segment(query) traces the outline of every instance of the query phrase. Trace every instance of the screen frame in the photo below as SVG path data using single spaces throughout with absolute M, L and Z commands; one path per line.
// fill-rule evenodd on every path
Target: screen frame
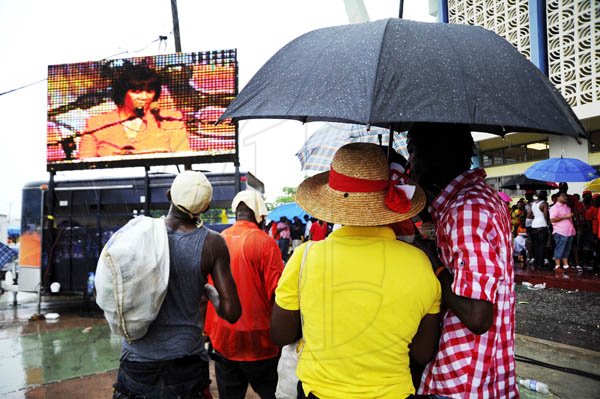
M 177 152 L 167 153 L 156 153 L 157 157 L 152 157 L 147 154 L 141 157 L 136 157 L 137 154 L 126 155 L 115 157 L 102 157 L 83 159 L 78 158 L 53 161 L 48 161 L 48 150 L 50 143 L 48 130 L 46 130 L 46 171 L 51 172 L 74 170 L 103 169 L 134 167 L 144 167 L 170 165 L 185 165 L 209 163 L 232 163 L 239 167 L 239 127 L 237 122 L 233 123 L 234 131 L 234 145 L 233 152 L 227 152 L 221 153 L 217 150 L 197 151 L 197 155 L 183 154 L 179 156 Z M 140 60 L 144 60 L 157 57 L 166 57 L 170 56 L 182 58 L 188 57 L 204 60 L 196 64 L 223 65 L 222 60 L 233 55 L 233 59 L 229 58 L 226 64 L 234 66 L 234 87 L 233 98 L 239 94 L 239 65 L 237 59 L 237 49 L 228 49 L 226 50 L 216 50 L 200 52 L 165 54 L 150 56 L 123 58 L 116 60 L 108 60 L 90 61 L 98 63 L 120 61 L 128 61 L 134 64 L 139 64 Z M 53 110 L 48 102 L 47 116 L 48 114 L 47 125 L 51 120 Z M 64 65 L 78 65 L 76 64 L 69 64 L 50 65 L 47 69 Z

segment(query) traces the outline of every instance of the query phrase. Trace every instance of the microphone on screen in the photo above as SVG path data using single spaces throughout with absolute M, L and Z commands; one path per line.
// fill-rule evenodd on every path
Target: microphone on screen
M 145 114 L 144 109 L 143 107 L 136 107 L 134 110 L 134 114 L 136 118 L 143 118 Z

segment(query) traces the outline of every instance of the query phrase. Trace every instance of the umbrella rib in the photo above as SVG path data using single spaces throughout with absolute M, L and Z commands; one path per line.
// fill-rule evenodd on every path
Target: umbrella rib
M 369 114 L 367 123 L 371 123 L 372 120 L 375 97 L 374 93 L 375 93 L 376 86 L 375 86 L 378 81 L 379 75 L 379 66 L 382 59 L 382 55 L 383 51 L 384 43 L 386 39 L 386 33 L 391 23 L 392 19 L 386 19 L 385 27 L 383 31 L 382 40 L 380 40 L 380 46 L 378 52 L 378 57 L 377 61 L 375 65 L 375 72 L 371 86 L 373 89 L 370 100 Z

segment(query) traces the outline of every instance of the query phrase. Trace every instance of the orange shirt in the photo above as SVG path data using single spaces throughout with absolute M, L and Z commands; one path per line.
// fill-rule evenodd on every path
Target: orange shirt
M 242 310 L 242 314 L 239 320 L 232 324 L 218 317 L 211 303 L 207 307 L 205 329 L 215 349 L 227 359 L 237 361 L 253 361 L 266 359 L 278 356 L 279 352 L 279 347 L 271 342 L 269 333 L 272 308 L 274 301 L 274 293 L 283 269 L 283 260 L 277 243 L 254 223 L 247 221 L 237 221 L 234 225 L 222 232 L 229 250 L 231 261 L 231 271 L 236 284 Z
M 78 157 L 82 158 L 160 152 L 190 151 L 190 147 L 184 123 L 180 121 L 162 121 L 158 123 L 152 115 L 148 115 L 134 138 L 128 138 L 123 124 L 118 122 L 122 119 L 116 110 L 87 118 L 85 132 L 97 130 L 93 133 L 83 135 L 80 142 Z M 182 115 L 179 111 L 161 110 L 161 115 L 166 118 L 182 119 Z

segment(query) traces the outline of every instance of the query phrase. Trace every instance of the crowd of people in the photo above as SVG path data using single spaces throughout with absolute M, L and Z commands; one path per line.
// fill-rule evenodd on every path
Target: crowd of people
M 301 244 L 308 241 L 319 241 L 324 239 L 340 225 L 334 225 L 304 214 L 303 220 L 298 216 L 294 216 L 293 220 L 289 220 L 286 216 L 282 216 L 278 221 L 271 221 L 265 225 L 265 231 L 278 243 L 284 263 L 297 247 Z
M 558 191 L 550 196 L 550 201 L 548 201 L 548 193 L 544 190 L 537 191 L 527 190 L 524 198 L 520 198 L 510 209 L 515 260 L 522 268 L 530 270 L 549 270 L 564 271 L 573 269 L 579 272 L 600 270 L 600 243 L 599 222 L 600 194 L 593 194 L 589 191 L 585 191 L 581 194 L 568 194 L 568 184 L 564 182 L 559 184 Z
M 208 368 L 210 357 L 214 360 L 219 398 L 244 398 L 249 385 L 262 398 L 276 398 L 280 354 L 283 345 L 293 345 L 300 357 L 293 371 L 298 378 L 296 398 L 517 398 L 514 351 L 515 303 L 511 219 L 509 210 L 486 180 L 483 169 L 470 169 L 474 145 L 469 129 L 461 125 L 415 124 L 408 134 L 409 160 L 402 165 L 390 162 L 379 145 L 363 143 L 346 144 L 336 152 L 330 170 L 306 179 L 298 188 L 296 200 L 315 220 L 282 219 L 265 226 L 266 209 L 263 198 L 254 191 L 240 191 L 231 203 L 237 221 L 218 235 L 202 225 L 199 216 L 207 209 L 212 190 L 206 178 L 199 172 L 186 171 L 177 176 L 168 194 L 172 206 L 165 220 L 169 240 L 171 272 L 165 300 L 146 336 L 131 342 L 124 341 L 114 398 L 210 398 Z M 562 193 L 548 212 L 554 236 L 571 233 L 566 226 L 557 226 L 572 217 Z M 558 260 L 562 260 L 570 241 L 557 239 Z M 534 212 L 545 212 L 541 203 Z

